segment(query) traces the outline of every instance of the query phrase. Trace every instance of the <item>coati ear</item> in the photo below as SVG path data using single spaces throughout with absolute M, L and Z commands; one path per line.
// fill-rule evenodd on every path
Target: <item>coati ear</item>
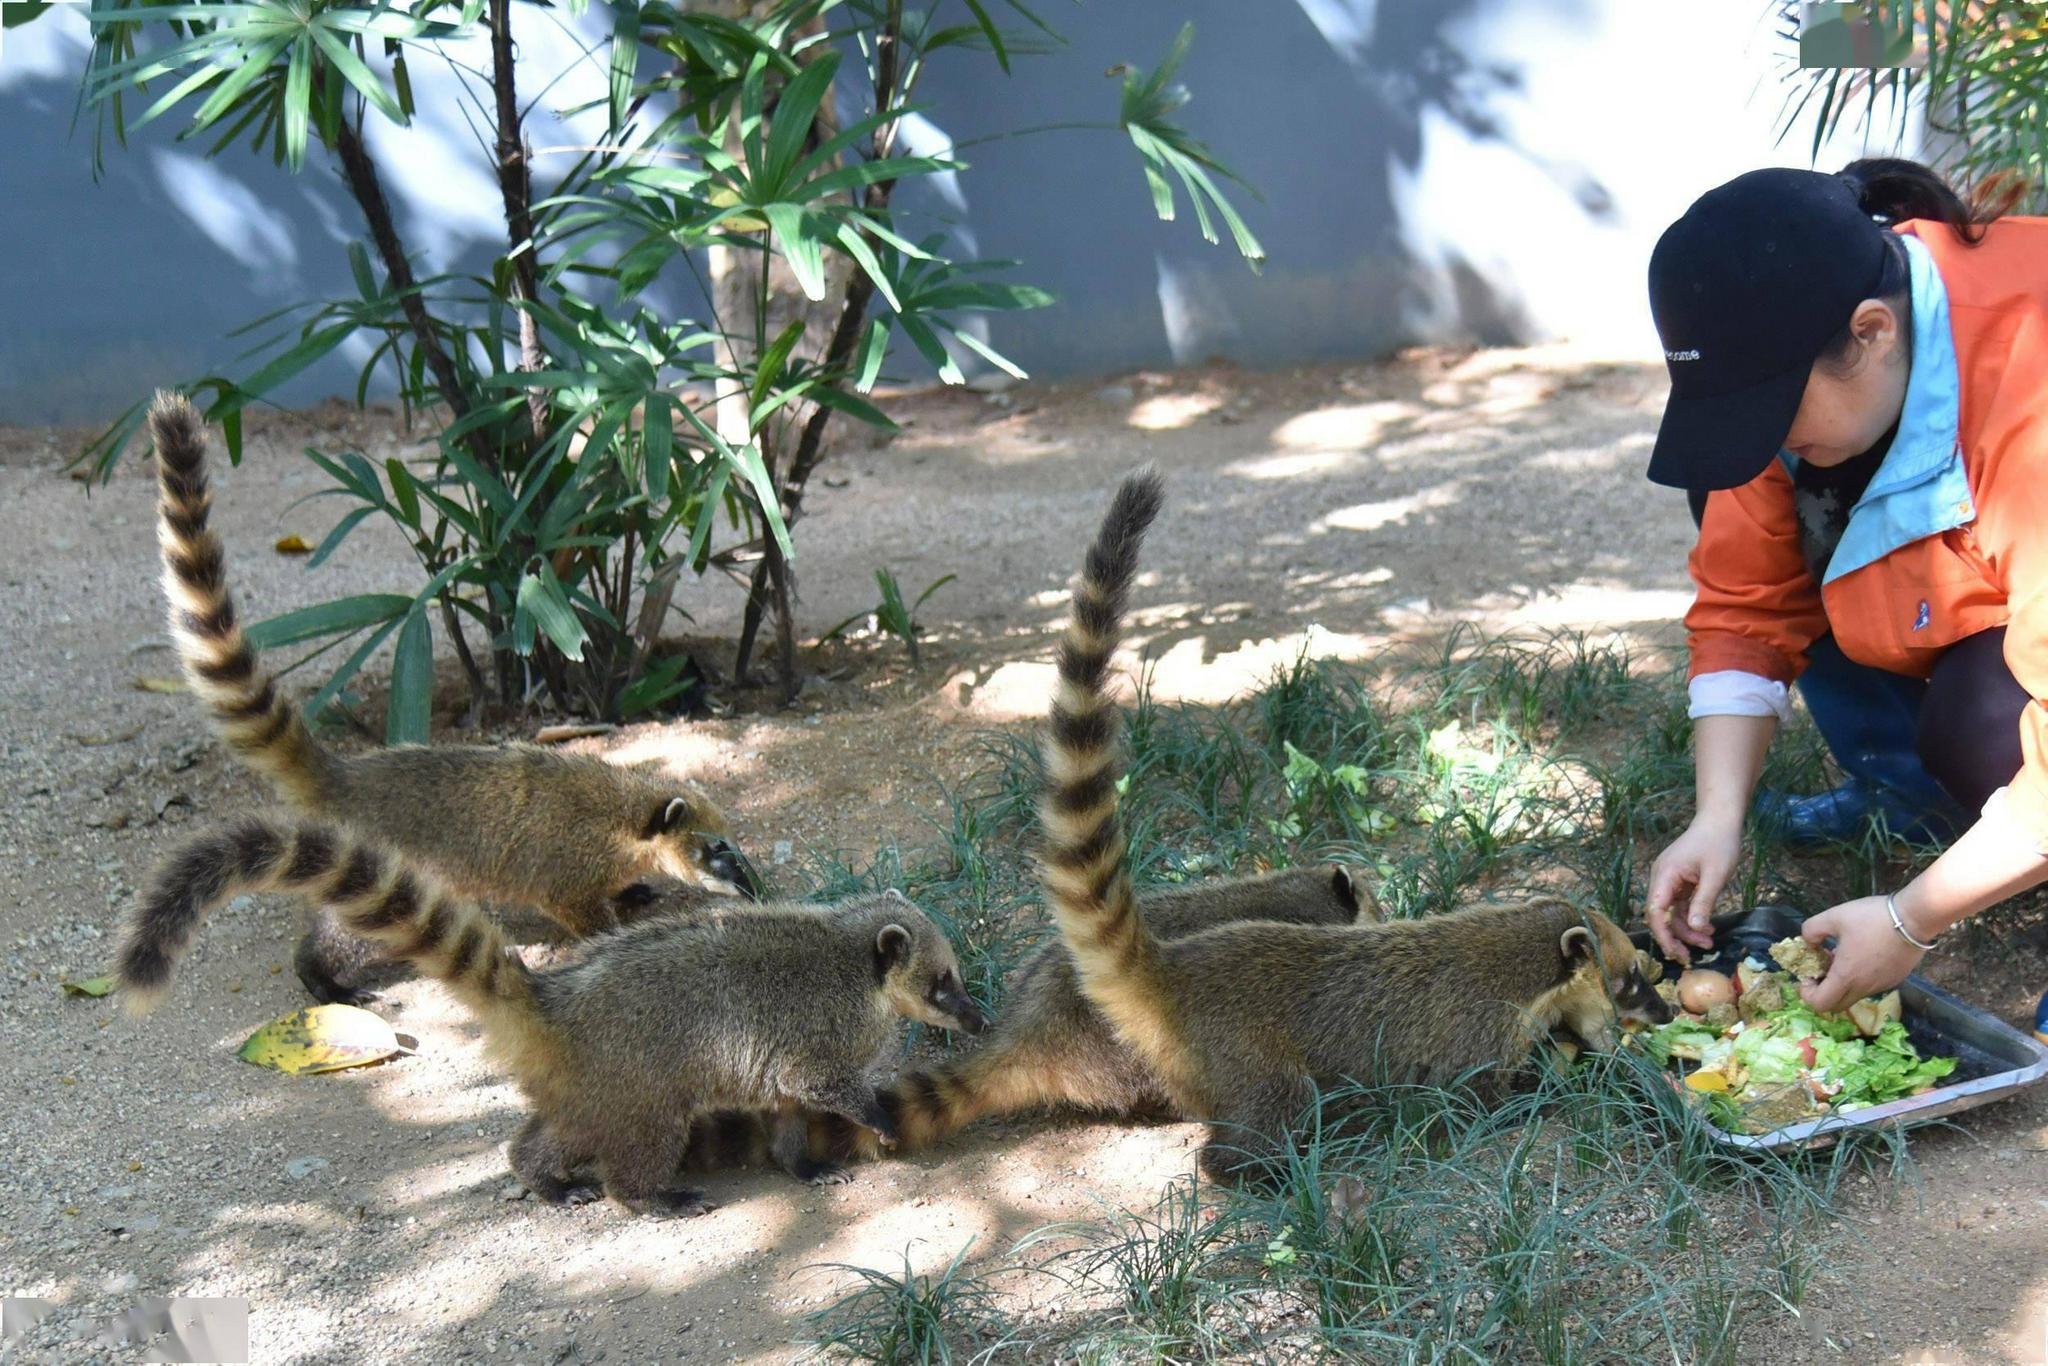
M 891 887 L 882 892 L 884 899 L 891 900 L 901 903 L 908 904 L 908 898 L 899 888 Z
M 670 832 L 689 823 L 693 816 L 693 806 L 688 798 L 679 796 L 670 799 L 656 809 L 643 834 L 644 838 L 653 839 Z
M 1575 963 L 1582 959 L 1591 961 L 1596 955 L 1596 942 L 1593 932 L 1583 925 L 1575 925 L 1566 929 L 1560 937 L 1559 946 L 1561 957 L 1568 963 Z
M 877 934 L 875 945 L 878 971 L 884 975 L 909 960 L 912 950 L 912 937 L 907 929 L 898 924 L 891 923 L 884 926 Z

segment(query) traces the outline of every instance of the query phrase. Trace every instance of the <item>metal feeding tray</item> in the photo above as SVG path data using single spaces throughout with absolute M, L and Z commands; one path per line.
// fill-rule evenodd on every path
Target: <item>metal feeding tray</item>
M 1757 1134 L 1732 1132 L 1710 1123 L 1708 1127 L 1722 1143 L 1743 1149 L 1762 1150 L 1826 1144 L 1842 1130 L 1875 1128 L 1894 1121 L 1918 1124 L 1987 1104 L 2048 1078 L 2048 1046 L 1913 975 L 1900 986 L 1903 1021 L 1910 1039 L 1923 1056 L 1955 1056 L 1959 1063 L 1943 1084 L 1921 1093 L 1842 1115 L 1825 1115 Z M 1731 913 L 1713 919 L 1716 947 L 1709 956 L 1696 956 L 1694 965 L 1731 973 L 1740 959 L 1753 956 L 1769 961 L 1771 944 L 1798 935 L 1804 916 L 1786 906 L 1760 905 L 1749 911 Z M 1645 928 L 1632 933 L 1635 942 L 1674 971 L 1679 965 L 1661 954 Z

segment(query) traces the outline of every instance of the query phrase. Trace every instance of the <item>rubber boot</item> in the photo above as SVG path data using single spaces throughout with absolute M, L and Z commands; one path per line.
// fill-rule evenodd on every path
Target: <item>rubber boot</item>
M 1760 793 L 1755 807 L 1760 820 L 1774 827 L 1789 845 L 1807 847 L 1853 841 L 1880 815 L 1891 834 L 1920 843 L 1947 842 L 1963 824 L 1960 811 L 1921 764 L 1916 748 L 1917 718 L 1925 683 L 1849 661 L 1828 635 L 1813 644 L 1808 667 L 1795 685 L 1846 781 L 1831 791 L 1805 798 L 1770 792 Z

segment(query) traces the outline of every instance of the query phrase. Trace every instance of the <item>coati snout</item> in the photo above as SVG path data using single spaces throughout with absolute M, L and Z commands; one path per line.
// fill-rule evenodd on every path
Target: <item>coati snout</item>
M 666 799 L 648 822 L 642 836 L 656 847 L 656 862 L 672 877 L 694 883 L 720 895 L 742 895 L 758 901 L 764 885 L 750 863 L 725 834 L 723 816 L 702 795 L 692 790 Z
M 1596 914 L 1588 917 L 1590 924 L 1570 926 L 1560 938 L 1559 949 L 1565 963 L 1576 965 L 1559 1001 L 1563 1024 L 1596 1051 L 1610 1051 L 1616 1044 L 1616 1021 L 1661 1025 L 1673 1018 L 1670 1006 L 1655 991 L 1643 970 L 1642 958 L 1626 935 L 1610 919 Z
M 951 945 L 921 913 L 909 926 L 893 922 L 882 927 L 875 939 L 876 970 L 891 1006 L 904 1017 L 947 1030 L 979 1035 L 986 1026 L 986 1017 L 966 989 Z M 899 890 L 889 889 L 884 898 L 912 906 Z

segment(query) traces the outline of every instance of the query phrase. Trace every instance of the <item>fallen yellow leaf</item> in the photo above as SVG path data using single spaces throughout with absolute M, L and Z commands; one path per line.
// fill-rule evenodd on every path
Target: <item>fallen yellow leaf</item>
M 295 1075 L 340 1070 L 378 1062 L 406 1050 L 385 1020 L 372 1012 L 344 1004 L 325 1004 L 304 1008 L 266 1024 L 249 1037 L 237 1055 L 245 1061 Z
M 313 547 L 295 533 L 280 538 L 275 542 L 274 549 L 278 554 L 295 555 L 311 554 Z
M 148 676 L 138 676 L 133 681 L 132 685 L 135 690 L 148 692 L 168 694 L 181 692 L 185 689 L 182 679 L 174 677 Z
M 96 998 L 105 996 L 115 989 L 114 979 L 110 976 L 101 976 L 74 982 L 66 981 L 59 984 L 65 995 Z

